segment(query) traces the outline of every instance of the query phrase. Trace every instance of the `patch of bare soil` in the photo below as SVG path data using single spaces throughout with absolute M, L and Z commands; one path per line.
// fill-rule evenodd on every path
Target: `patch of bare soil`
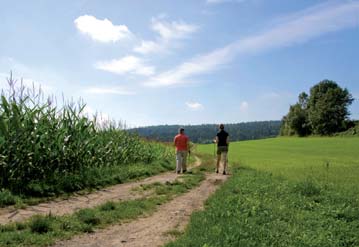
M 103 230 L 100 230 L 92 234 L 85 234 L 63 242 L 58 242 L 54 247 L 76 247 L 80 246 L 93 247 L 125 247 L 129 246 L 133 247 L 156 246 L 161 246 L 174 238 L 168 232 L 183 231 L 189 220 L 190 216 L 194 211 L 202 209 L 205 201 L 219 186 L 222 182 L 226 180 L 228 176 L 213 174 L 208 174 L 203 182 L 196 188 L 187 193 L 180 196 L 165 204 L 160 206 L 156 212 L 150 216 L 142 218 L 120 225 L 116 225 Z
M 108 201 L 130 200 L 140 198 L 146 196 L 145 194 L 134 191 L 134 188 L 146 184 L 150 184 L 156 182 L 164 183 L 168 182 L 172 182 L 179 176 L 174 172 L 167 172 L 139 181 L 126 183 L 113 186 L 85 195 L 76 195 L 64 200 L 56 200 L 39 204 L 35 206 L 30 206 L 24 209 L 5 208 L 0 210 L 0 225 L 12 222 L 18 222 L 23 221 L 35 215 L 56 215 L 58 216 L 67 214 L 71 214 L 80 209 L 94 207 L 102 204 Z M 192 167 L 200 165 L 200 160 L 198 158 Z

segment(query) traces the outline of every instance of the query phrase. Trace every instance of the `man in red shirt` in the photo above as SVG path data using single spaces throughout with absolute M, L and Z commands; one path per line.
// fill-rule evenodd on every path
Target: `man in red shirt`
M 174 137 L 174 145 L 176 148 L 176 172 L 179 173 L 182 171 L 184 174 L 186 171 L 186 165 L 187 153 L 190 152 L 189 149 L 189 139 L 184 133 L 184 129 L 182 128 L 179 129 L 179 134 Z

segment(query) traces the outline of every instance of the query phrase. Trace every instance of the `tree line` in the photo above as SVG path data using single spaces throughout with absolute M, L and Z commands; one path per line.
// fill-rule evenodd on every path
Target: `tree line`
M 176 134 L 178 133 L 178 129 L 181 127 L 185 128 L 185 133 L 189 136 L 192 142 L 199 143 L 211 143 L 215 136 L 218 130 L 218 125 L 214 124 L 204 124 L 200 125 L 183 125 L 185 126 L 175 125 L 163 125 L 144 127 L 129 129 L 128 132 L 136 133 L 140 136 L 153 140 L 161 141 L 166 142 L 171 142 Z M 234 123 L 229 124 L 225 124 L 225 130 L 229 132 L 231 141 L 249 140 L 266 138 L 278 136 L 281 124 L 281 121 L 260 121 L 256 122 Z
M 332 135 L 336 133 L 344 131 L 355 126 L 355 122 L 349 119 L 350 112 L 349 112 L 348 108 L 354 99 L 347 89 L 341 88 L 336 82 L 329 80 L 323 80 L 311 88 L 309 95 L 307 93 L 303 92 L 299 94 L 297 103 L 290 106 L 288 114 L 283 117 L 280 131 L 281 135 L 296 135 L 300 136 L 315 135 Z

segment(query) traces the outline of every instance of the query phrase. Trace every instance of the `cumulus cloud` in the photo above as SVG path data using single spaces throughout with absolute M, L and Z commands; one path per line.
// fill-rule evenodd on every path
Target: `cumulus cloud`
M 305 11 L 300 11 L 284 21 L 255 35 L 249 36 L 231 43 L 224 47 L 216 49 L 206 54 L 199 55 L 181 64 L 174 68 L 152 77 L 149 81 L 145 82 L 145 85 L 154 87 L 169 86 L 194 82 L 192 77 L 201 74 L 210 73 L 231 61 L 240 54 L 250 54 L 262 52 L 283 47 L 287 47 L 306 42 L 310 40 L 331 32 L 339 31 L 348 28 L 352 28 L 358 26 L 359 2 L 338 2 L 340 3 L 320 5 Z
M 186 106 L 192 110 L 199 110 L 204 108 L 202 104 L 198 102 L 186 102 Z
M 101 20 L 93 16 L 89 15 L 84 15 L 78 17 L 74 22 L 77 29 L 81 32 L 90 36 L 93 40 L 101 42 L 116 42 L 130 37 L 131 33 L 128 28 L 124 25 L 114 25 L 111 21 L 107 19 Z
M 95 64 L 95 68 L 106 71 L 118 74 L 122 74 L 129 73 L 146 76 L 150 76 L 154 74 L 155 70 L 154 66 L 149 66 L 145 65 L 143 59 L 133 56 L 127 56 L 119 59 L 115 59 L 108 61 L 102 61 L 98 62 Z
M 163 19 L 165 18 L 152 18 L 151 23 L 151 29 L 158 34 L 158 36 L 155 41 L 143 40 L 140 45 L 135 47 L 133 51 L 140 53 L 145 54 L 163 51 L 167 49 L 172 45 L 171 42 L 177 40 L 183 39 L 189 37 L 189 35 L 197 31 L 199 27 L 196 25 L 188 24 L 182 21 L 174 21 L 170 22 Z

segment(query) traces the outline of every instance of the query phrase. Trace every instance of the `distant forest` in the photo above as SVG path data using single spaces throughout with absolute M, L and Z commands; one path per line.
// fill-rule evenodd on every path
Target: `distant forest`
M 201 125 L 189 125 L 185 126 L 175 125 L 165 125 L 153 126 L 129 129 L 128 131 L 132 133 L 136 133 L 140 136 L 144 137 L 148 139 L 166 142 L 171 142 L 175 136 L 178 132 L 179 127 L 183 127 L 185 129 L 185 133 L 189 136 L 191 141 L 197 143 L 211 143 L 215 136 L 218 130 L 218 125 L 212 124 L 203 124 Z M 225 129 L 230 135 L 230 141 L 261 139 L 265 138 L 274 137 L 279 135 L 281 125 L 281 121 L 259 121 L 257 122 L 252 122 L 229 124 L 225 124 Z

